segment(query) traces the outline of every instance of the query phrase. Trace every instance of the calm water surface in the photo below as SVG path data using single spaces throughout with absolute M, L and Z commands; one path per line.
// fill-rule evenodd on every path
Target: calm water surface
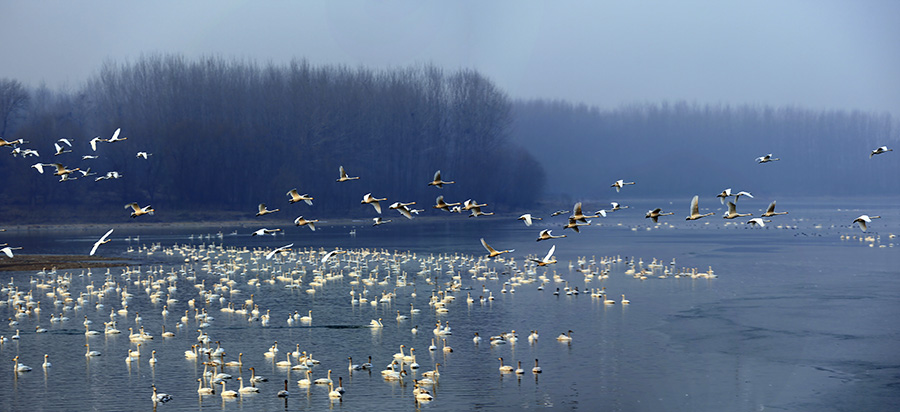
M 530 409 L 656 411 L 661 410 L 807 410 L 828 411 L 889 410 L 900 402 L 900 260 L 893 233 L 900 234 L 900 208 L 885 202 L 881 220 L 870 226 L 871 241 L 858 239 L 863 232 L 847 223 L 863 212 L 828 206 L 780 205 L 792 213 L 761 229 L 713 217 L 686 223 L 678 206 L 668 225 L 648 230 L 644 204 L 620 211 L 577 234 L 561 228 L 564 220 L 544 220 L 529 228 L 511 218 L 468 218 L 454 215 L 441 220 L 399 221 L 373 229 L 365 220 L 357 226 L 321 225 L 317 232 L 287 226 L 285 236 L 249 237 L 257 227 L 212 227 L 204 229 L 117 229 L 99 254 L 129 258 L 141 265 L 111 269 L 109 279 L 133 295 L 126 314 L 117 318 L 120 335 L 85 336 L 84 316 L 101 332 L 112 311 L 122 309 L 120 292 L 59 305 L 36 283 L 53 277 L 29 272 L 8 273 L 3 283 L 40 301 L 41 312 L 18 317 L 10 299 L 0 306 L 0 316 L 18 321 L 18 325 L 0 324 L 0 335 L 10 337 L 20 330 L 20 339 L 3 343 L 0 349 L 6 372 L 0 373 L 1 410 L 152 410 L 151 383 L 175 398 L 157 410 L 517 410 Z M 272 248 L 289 243 L 298 248 L 373 248 L 417 254 L 394 269 L 373 262 L 361 271 L 344 254 L 328 274 L 344 274 L 307 293 L 317 263 L 297 261 L 250 263 L 250 252 L 239 253 L 247 269 L 229 273 L 222 256 L 185 265 L 181 253 L 165 254 L 172 246 Z M 225 367 L 223 372 L 248 379 L 250 365 L 269 380 L 258 385 L 261 393 L 232 399 L 197 395 L 197 380 L 204 372 L 202 361 L 184 358 L 200 334 L 190 299 L 215 318 L 203 330 L 226 351 L 226 362 L 244 355 L 242 368 Z M 522 277 L 549 279 L 541 292 L 539 282 L 504 285 L 510 278 L 509 267 L 498 261 L 472 274 L 472 261 L 423 273 L 419 261 L 431 255 L 483 256 L 481 236 L 497 249 L 510 249 L 520 270 L 526 255 L 543 255 L 555 243 L 558 263 Z M 98 230 L 7 232 L 2 241 L 25 247 L 23 253 L 85 253 L 106 229 Z M 298 387 L 305 374 L 275 365 L 298 345 L 321 363 L 312 368 L 312 378 L 341 377 L 346 393 L 341 401 L 329 400 L 327 386 Z M 631 257 L 647 266 L 654 258 L 704 272 L 711 266 L 718 278 L 659 278 L 660 269 L 643 281 L 625 273 Z M 386 382 L 380 375 L 402 344 L 413 349 L 420 367 L 401 382 Z M 165 300 L 154 303 L 138 280 L 176 275 L 168 317 L 161 314 Z M 578 257 L 622 256 L 623 262 L 611 264 L 608 279 L 588 279 L 578 270 Z M 98 290 L 107 278 L 106 269 L 57 271 L 71 275 L 70 292 L 75 299 L 92 284 Z M 433 402 L 415 403 L 412 380 L 442 363 Z M 445 289 L 456 273 L 462 286 L 444 315 L 428 306 L 433 291 Z M 220 311 L 230 302 L 239 306 L 252 296 L 262 313 L 271 314 L 268 327 L 239 314 Z M 233 280 L 241 292 L 205 303 L 194 283 L 209 289 L 221 280 Z M 277 272 L 306 271 L 300 288 L 285 288 L 285 282 L 248 284 L 248 279 L 270 279 Z M 126 329 L 142 326 L 155 338 L 140 345 L 141 357 L 126 364 L 128 350 L 137 350 Z M 351 304 L 351 289 L 377 300 L 384 292 L 397 294 L 390 303 Z M 603 286 L 617 302 L 623 293 L 633 303 L 608 305 L 586 292 Z M 492 346 L 486 338 L 515 329 L 518 343 Z M 450 353 L 432 331 L 436 321 L 449 322 L 453 334 L 445 337 Z M 348 371 L 348 356 L 360 364 L 371 355 L 374 371 Z M 501 374 L 499 356 L 508 364 L 522 363 L 525 375 Z M 547 227 L 568 238 L 535 243 L 540 229 Z M 312 310 L 312 323 L 288 325 L 288 316 Z M 351 270 L 372 277 L 383 283 L 352 285 Z M 12 359 L 16 356 L 34 371 L 14 374 Z M 263 356 L 276 340 L 281 351 L 274 359 Z M 572 343 L 558 343 L 556 336 L 572 329 Z M 275 397 L 287 378 L 290 398 Z M 537 358 L 544 372 L 536 376 L 529 371 Z M 85 358 L 85 343 L 103 356 Z M 376 318 L 383 318 L 383 329 L 366 328 Z M 526 340 L 531 329 L 541 335 L 533 345 Z M 67 315 L 68 321 L 50 322 L 52 314 Z M 476 331 L 486 340 L 477 346 L 471 339 Z M 43 355 L 48 353 L 52 368 L 42 369 Z M 226 389 L 238 390 L 237 379 L 229 379 Z M 160 337 L 163 325 L 176 337 Z M 565 286 L 579 290 L 579 295 L 566 295 Z M 188 322 L 177 328 L 186 309 Z M 397 310 L 410 318 L 397 321 Z M 148 363 L 154 349 L 158 363 Z M 36 324 L 49 332 L 35 333 Z M 422 312 L 410 314 L 410 304 Z

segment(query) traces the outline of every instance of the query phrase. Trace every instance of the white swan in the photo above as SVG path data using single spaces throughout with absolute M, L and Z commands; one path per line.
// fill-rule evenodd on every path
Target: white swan
M 220 396 L 223 398 L 233 398 L 239 396 L 238 392 L 231 390 L 226 390 L 226 381 L 222 380 L 223 381 L 218 382 L 222 387 L 222 391 Z
M 313 383 L 312 382 L 310 378 L 311 372 L 312 374 L 311 370 L 307 369 L 305 372 L 305 378 L 303 379 L 298 380 L 297 384 L 304 387 L 309 386 Z
M 243 382 L 242 377 L 238 377 L 237 379 L 240 383 L 239 393 L 259 393 L 259 388 L 252 386 L 244 386 Z
M 871 152 L 869 157 L 872 158 L 874 155 L 881 154 L 891 151 L 893 151 L 893 149 L 891 149 L 886 146 L 882 146 L 875 149 Z
M 504 365 L 502 357 L 499 357 L 500 364 L 499 371 L 502 373 L 508 373 L 513 372 L 514 368 L 510 365 Z
M 728 219 L 733 219 L 738 217 L 751 216 L 753 213 L 738 213 L 736 210 L 736 204 L 730 201 L 726 204 L 728 205 L 728 209 L 723 216 L 723 218 Z
M 88 357 L 92 357 L 101 356 L 101 353 L 97 351 L 91 351 L 89 345 L 90 344 L 85 344 L 86 350 L 85 356 Z
M 18 354 L 17 356 L 15 356 L 13 360 L 14 364 L 14 372 L 28 372 L 32 370 L 32 368 L 28 366 L 18 362 L 19 358 Z
M 431 186 L 437 186 L 438 188 L 442 188 L 444 184 L 452 184 L 456 182 L 452 181 L 443 181 L 441 178 L 441 171 L 437 170 L 434 175 L 433 180 L 426 185 Z
M 198 388 L 197 390 L 198 394 L 203 395 L 209 395 L 214 393 L 214 390 L 210 387 L 204 387 L 202 378 L 197 378 L 198 384 Z
M 772 216 L 788 214 L 788 212 L 775 212 L 776 202 L 777 201 L 773 201 L 768 207 L 765 213 L 762 214 L 761 217 L 770 217 Z
M 173 399 L 172 396 L 164 393 L 159 393 L 155 385 L 152 385 L 152 387 L 153 393 L 151 398 L 154 403 L 164 403 L 169 401 Z
M 281 210 L 277 208 L 275 209 L 267 209 L 266 204 L 261 202 L 258 206 L 258 211 L 256 215 L 257 216 L 262 216 L 280 211 Z
M 574 332 L 572 330 L 568 330 L 568 332 L 560 334 L 557 338 L 558 341 L 563 342 L 571 342 L 572 340 L 571 334 Z
M 312 321 L 311 310 L 308 310 L 308 314 L 306 316 L 302 316 L 300 319 L 300 321 L 305 323 L 309 323 Z
M 312 383 L 319 385 L 327 385 L 332 383 L 332 379 L 330 378 L 332 370 L 328 370 L 327 373 L 327 377 L 325 378 L 321 378 L 317 379 Z
M 686 217 L 686 220 L 696 220 L 704 217 L 713 215 L 715 212 L 710 212 L 706 214 L 699 214 L 699 196 L 695 195 L 691 201 L 690 210 L 690 215 Z
M 289 203 L 295 203 L 300 201 L 304 201 L 306 203 L 311 206 L 313 204 L 312 200 L 315 198 L 307 194 L 299 194 L 296 188 L 287 192 L 287 195 L 290 196 Z
M 360 178 L 361 177 L 354 177 L 348 176 L 344 169 L 342 165 L 340 166 L 339 167 L 339 171 L 340 177 L 335 181 L 340 182 L 344 182 L 350 180 L 356 180 Z
M 781 160 L 778 158 L 773 158 L 772 155 L 774 154 L 770 153 L 763 156 L 757 157 L 756 160 L 758 164 Z
M 869 216 L 865 214 L 863 214 L 856 218 L 851 224 L 852 226 L 852 223 L 858 223 L 860 227 L 863 232 L 867 231 L 867 223 L 871 223 L 872 219 L 876 219 L 881 217 L 879 216 Z
M 620 179 L 613 183 L 610 187 L 614 187 L 618 193 L 623 186 L 626 185 L 633 185 L 636 183 L 634 182 L 624 182 L 626 181 Z
M 334 399 L 338 399 L 342 398 L 342 393 L 334 389 L 333 384 L 329 382 L 329 398 Z
M 481 238 L 480 241 L 483 246 L 489 253 L 488 258 L 494 258 L 504 253 L 509 253 L 514 252 L 514 249 L 502 250 L 499 251 L 494 249 L 485 242 L 484 238 Z
M 537 263 L 538 266 L 544 266 L 557 263 L 557 260 L 553 256 L 555 249 L 556 245 L 553 245 L 550 249 L 545 257 L 541 259 L 537 259 L 533 258 L 531 260 Z
M 552 235 L 552 230 L 546 229 L 545 229 L 540 232 L 538 239 L 536 241 L 548 240 L 562 238 L 566 237 L 566 235 L 560 235 L 556 236 Z
M 530 214 L 531 213 L 527 213 L 522 215 L 517 218 L 519 220 L 523 220 L 527 227 L 532 225 L 534 220 L 542 220 L 542 218 L 535 217 Z

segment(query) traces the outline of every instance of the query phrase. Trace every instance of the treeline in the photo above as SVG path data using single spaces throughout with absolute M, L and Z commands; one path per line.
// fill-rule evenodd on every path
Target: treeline
M 335 66 L 314 66 L 301 59 L 286 65 L 268 65 L 211 57 L 192 61 L 176 55 L 154 55 L 126 64 L 107 63 L 77 91 L 34 90 L 27 112 L 7 140 L 22 138 L 41 153 L 40 158 L 4 159 L 0 164 L 4 175 L 17 177 L 0 188 L 0 194 L 7 205 L 62 207 L 69 205 L 91 205 L 119 212 L 127 202 L 150 203 L 159 210 L 201 211 L 233 210 L 252 214 L 260 201 L 273 208 L 287 205 L 285 192 L 294 187 L 315 197 L 314 206 L 299 212 L 309 217 L 369 217 L 371 207 L 359 205 L 363 194 L 371 192 L 390 201 L 416 201 L 418 206 L 429 210 L 437 194 L 444 194 L 449 202 L 473 198 L 499 208 L 533 203 L 540 197 L 544 171 L 527 151 L 510 142 L 511 103 L 507 95 L 479 73 L 469 70 L 447 73 L 433 65 L 387 70 Z M 93 175 L 68 183 L 27 168 L 37 161 L 91 169 L 101 175 L 112 169 L 124 177 L 96 182 Z M 106 139 L 120 126 L 124 142 L 100 143 L 95 153 L 87 142 L 96 135 Z M 53 142 L 64 136 L 74 140 L 73 152 L 53 157 Z M 441 190 L 425 185 L 439 168 L 445 180 L 457 181 Z M 360 180 L 336 184 L 340 164 Z M 134 157 L 139 150 L 152 154 L 147 161 Z M 82 155 L 99 155 L 97 159 L 82 160 Z
M 639 104 L 608 110 L 556 101 L 516 101 L 513 105 L 513 138 L 536 156 L 547 171 L 549 194 L 564 193 L 578 198 L 653 197 L 689 196 L 696 194 L 713 196 L 728 187 L 757 194 L 816 196 L 893 196 L 900 193 L 900 151 L 868 158 L 871 150 L 883 145 L 894 147 L 900 143 L 900 126 L 889 114 L 835 111 L 817 111 L 788 107 L 704 105 L 683 103 Z M 637 185 L 624 189 L 619 196 L 608 186 L 617 179 L 636 181 Z M 770 153 L 781 161 L 757 165 L 755 158 Z

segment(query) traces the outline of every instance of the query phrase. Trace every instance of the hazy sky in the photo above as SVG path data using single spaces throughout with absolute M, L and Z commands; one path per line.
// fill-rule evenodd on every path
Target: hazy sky
M 629 103 L 686 100 L 701 103 L 795 105 L 818 109 L 853 109 L 887 111 L 900 117 L 900 1 L 757 0 L 747 1 L 422 1 L 140 1 L 38 1 L 0 0 L 0 77 L 16 78 L 32 86 L 44 81 L 49 87 L 77 87 L 99 68 L 103 61 L 131 62 L 143 53 L 179 53 L 188 57 L 215 55 L 279 63 L 306 57 L 312 64 L 340 64 L 388 67 L 430 62 L 448 69 L 473 68 L 487 75 L 514 98 L 558 98 L 607 108 Z

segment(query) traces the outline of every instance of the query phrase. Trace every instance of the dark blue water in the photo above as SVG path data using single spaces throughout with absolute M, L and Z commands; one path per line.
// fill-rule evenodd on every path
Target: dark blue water
M 863 212 L 824 205 L 784 204 L 790 215 L 775 217 L 767 229 L 713 217 L 685 223 L 680 208 L 660 226 L 649 226 L 642 205 L 614 213 L 577 233 L 560 228 L 564 220 L 544 220 L 529 228 L 513 217 L 471 218 L 456 215 L 369 227 L 369 221 L 338 225 L 320 224 L 318 231 L 286 226 L 284 236 L 249 237 L 256 226 L 191 228 L 119 226 L 98 254 L 128 258 L 139 265 L 109 270 L 59 270 L 56 274 L 8 273 L 0 316 L 18 321 L 18 325 L 0 324 L 0 334 L 9 337 L 20 330 L 20 339 L 2 343 L 0 356 L 8 365 L 0 375 L 0 406 L 4 410 L 137 410 L 153 408 L 151 384 L 175 398 L 158 410 L 362 410 L 576 409 L 581 410 L 886 410 L 900 401 L 900 322 L 900 257 L 890 233 L 899 233 L 900 209 L 886 207 L 867 235 L 848 222 Z M 204 365 L 183 355 L 197 341 L 199 321 L 187 301 L 215 317 L 203 330 L 227 352 L 226 362 L 243 353 L 243 366 L 223 371 L 249 380 L 248 366 L 267 377 L 258 394 L 223 400 L 218 394 L 200 397 L 195 390 Z M 2 241 L 25 247 L 20 253 L 86 253 L 107 229 L 7 231 Z M 341 265 L 327 267 L 323 286 L 310 286 L 317 260 L 253 261 L 252 249 L 288 245 L 302 248 L 383 251 L 393 258 L 340 254 Z M 312 378 L 341 377 L 346 391 L 341 401 L 329 400 L 327 386 L 298 387 L 304 374 L 274 365 L 298 345 L 321 363 L 312 367 Z M 121 310 L 121 292 L 110 291 L 97 309 L 97 296 L 76 300 L 92 283 L 96 290 L 108 279 L 132 295 L 127 314 L 117 318 L 121 335 L 84 336 L 84 316 L 93 321 L 91 329 L 102 331 L 111 310 Z M 717 278 L 660 276 L 661 268 L 642 280 L 626 273 L 630 259 L 645 269 L 653 259 L 704 272 L 711 266 Z M 402 382 L 386 382 L 380 375 L 402 344 L 415 350 L 419 370 L 410 370 Z M 161 316 L 165 300 L 153 303 L 140 280 L 172 276 L 169 315 Z M 432 402 L 415 403 L 412 381 L 442 363 Z M 514 249 L 515 266 L 493 261 L 471 273 L 476 257 L 485 255 L 479 237 L 498 249 Z M 621 256 L 622 261 L 608 265 L 609 279 L 586 278 L 576 261 Z M 40 283 L 65 275 L 73 302 L 55 305 Z M 139 311 L 145 330 L 156 337 L 140 345 L 141 357 L 128 364 L 123 359 L 138 346 L 127 337 Z M 271 315 L 268 326 L 220 308 L 243 303 L 252 296 L 262 313 Z M 557 264 L 518 275 L 526 255 L 542 256 L 555 243 Z M 460 287 L 442 315 L 428 305 L 432 292 L 446 290 L 456 274 Z M 41 312 L 17 317 L 11 294 L 18 290 L 41 302 Z M 392 303 L 351 304 L 350 290 L 372 299 L 394 292 Z M 228 279 L 235 283 L 207 303 L 198 292 Z M 432 331 L 437 320 L 450 323 L 453 335 L 445 336 L 450 354 Z M 516 330 L 518 343 L 490 346 L 487 337 Z M 348 371 L 348 356 L 357 364 L 372 356 L 374 371 Z M 522 375 L 500 374 L 498 357 L 527 371 Z M 296 279 L 304 272 L 299 288 L 285 288 L 286 281 L 262 282 L 278 274 Z M 545 227 L 568 238 L 535 243 L 538 232 Z M 288 316 L 312 310 L 313 322 L 287 324 Z M 615 304 L 607 305 L 587 292 L 604 286 Z M 17 356 L 34 371 L 14 374 L 12 359 Z M 182 249 L 209 259 L 185 264 Z M 282 352 L 272 360 L 262 355 L 277 341 Z M 286 400 L 276 397 L 286 378 L 291 396 Z M 375 282 L 352 284 L 351 271 Z M 557 342 L 556 336 L 572 329 L 571 343 Z M 103 356 L 86 359 L 84 343 Z M 70 320 L 51 324 L 50 317 L 61 312 Z M 439 255 L 457 258 L 438 265 L 432 259 Z M 532 329 L 541 335 L 533 345 L 526 338 Z M 160 335 L 163 325 L 176 336 L 165 340 Z M 364 327 L 382 317 L 383 329 Z M 477 346 L 471 339 L 476 331 L 486 340 Z M 53 367 L 42 369 L 43 355 L 48 354 Z M 530 373 L 536 358 L 544 373 Z M 190 315 L 182 327 L 176 327 L 186 309 Z M 247 252 L 226 252 L 219 249 L 247 247 Z M 632 302 L 627 307 L 618 302 L 622 293 Z M 238 381 L 230 379 L 226 389 L 238 389 Z M 566 296 L 566 285 L 581 294 Z M 159 362 L 148 363 L 153 349 Z M 397 310 L 410 318 L 397 321 Z M 35 334 L 36 324 L 49 330 Z M 422 312 L 410 314 L 410 303 Z M 428 351 L 434 338 L 438 351 Z

